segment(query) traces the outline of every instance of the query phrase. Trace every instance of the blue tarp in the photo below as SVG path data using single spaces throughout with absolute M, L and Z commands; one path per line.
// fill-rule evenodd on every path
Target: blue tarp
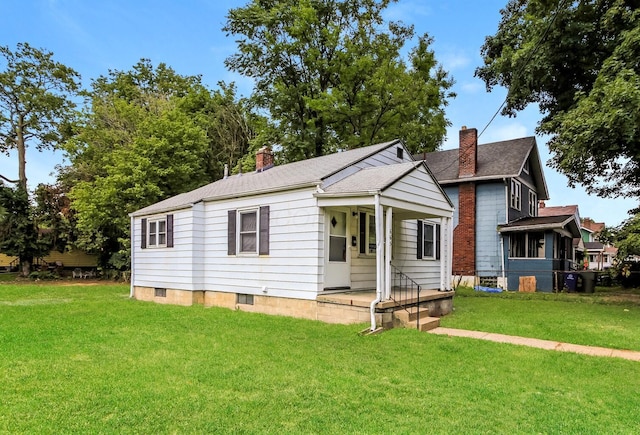
M 480 286 L 475 286 L 474 289 L 475 291 L 479 291 L 491 293 L 499 293 L 503 291 L 501 288 L 496 288 Z

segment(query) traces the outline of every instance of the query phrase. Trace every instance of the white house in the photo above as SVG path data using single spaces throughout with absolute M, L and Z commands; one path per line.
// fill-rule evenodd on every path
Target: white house
M 399 140 L 274 167 L 272 153 L 265 147 L 258 152 L 256 172 L 234 175 L 131 213 L 132 265 L 131 296 L 141 300 L 190 305 L 196 303 L 343 323 L 372 321 L 372 329 L 385 321 L 384 312 L 397 298 L 396 293 L 408 283 L 419 285 L 423 292 L 418 300 L 449 300 L 438 314 L 445 314 L 451 307 L 451 278 L 452 226 L 453 206 L 423 161 L 416 161 Z

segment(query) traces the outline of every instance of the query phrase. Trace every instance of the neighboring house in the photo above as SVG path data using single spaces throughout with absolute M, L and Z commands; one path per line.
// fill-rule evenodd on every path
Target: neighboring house
M 572 217 L 538 217 L 538 202 L 549 197 L 535 138 L 529 137 L 478 145 L 476 129 L 463 127 L 460 132 L 460 148 L 430 153 L 422 156 L 455 206 L 454 221 L 454 256 L 452 270 L 456 280 L 471 285 L 479 284 L 500 287 L 511 290 L 518 290 L 520 276 L 536 276 L 537 289 L 550 291 L 557 285 L 554 271 L 569 267 L 573 258 L 573 237 L 579 237 L 579 223 Z
M 52 250 L 45 256 L 34 261 L 35 266 L 69 270 L 76 268 L 81 268 L 92 269 L 97 267 L 98 255 L 90 254 L 80 250 L 68 251 L 60 252 L 56 250 Z M 0 253 L 0 268 L 17 270 L 19 266 L 19 262 L 17 257 L 8 256 L 4 254 Z
M 590 218 L 585 218 L 581 220 L 581 232 L 585 247 L 587 264 L 587 268 L 591 270 L 603 270 L 612 267 L 615 258 L 617 254 L 617 248 L 603 243 L 598 240 L 598 236 L 605 227 L 605 223 L 599 222 L 595 222 Z
M 234 175 L 131 213 L 132 257 L 131 293 L 136 299 L 188 305 L 196 303 L 344 323 L 365 321 L 380 322 L 379 304 L 392 298 L 396 286 L 392 278 L 398 276 L 409 277 L 424 289 L 446 291 L 451 289 L 451 251 L 453 206 L 423 162 L 414 160 L 400 141 L 394 141 L 274 167 L 272 153 L 266 147 L 257 152 L 256 172 Z M 351 305 L 361 307 L 347 315 L 325 296 L 349 291 Z M 373 295 L 363 310 L 356 291 Z M 442 297 L 447 297 L 450 308 L 452 293 L 443 292 Z

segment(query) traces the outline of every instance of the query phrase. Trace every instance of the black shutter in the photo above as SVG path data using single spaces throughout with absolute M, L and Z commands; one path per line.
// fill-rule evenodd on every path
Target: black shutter
M 417 220 L 417 259 L 422 259 L 423 257 L 423 224 L 421 220 Z
M 436 251 L 435 252 L 436 259 L 439 260 L 441 257 L 441 226 L 440 224 L 436 224 L 435 228 L 436 232 L 435 239 L 436 240 L 435 247 Z
M 259 240 L 259 255 L 269 255 L 269 222 L 270 210 L 269 206 L 260 207 Z
M 367 253 L 366 246 L 368 242 L 366 238 L 366 228 L 367 224 L 366 217 L 366 213 L 359 213 L 359 236 L 360 238 L 359 251 L 362 255 Z
M 236 210 L 229 210 L 228 213 L 228 255 L 236 255 Z
M 147 220 L 148 219 L 144 218 L 141 221 L 141 248 L 144 249 L 147 247 Z
M 167 233 L 166 236 L 167 238 L 166 243 L 166 247 L 170 248 L 174 246 L 173 227 L 173 216 L 174 215 L 170 214 L 166 216 Z

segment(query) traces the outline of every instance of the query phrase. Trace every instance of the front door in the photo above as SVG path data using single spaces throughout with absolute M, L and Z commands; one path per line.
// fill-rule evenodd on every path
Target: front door
M 331 209 L 326 212 L 326 236 L 327 241 L 325 244 L 325 272 L 324 289 L 343 289 L 350 288 L 350 264 L 349 233 L 348 219 L 349 215 L 348 210 L 335 210 Z

